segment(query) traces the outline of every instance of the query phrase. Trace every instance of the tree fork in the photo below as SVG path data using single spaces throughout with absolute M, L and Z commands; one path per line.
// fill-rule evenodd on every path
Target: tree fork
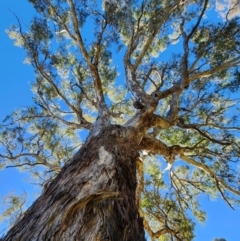
M 80 150 L 62 169 L 58 176 L 53 180 L 42 194 L 27 211 L 24 216 L 7 234 L 3 239 L 5 241 L 15 240 L 22 241 L 30 241 L 65 240 L 69 241 L 74 240 L 79 240 L 94 241 L 98 240 L 125 241 L 145 241 L 144 233 L 143 222 L 138 212 L 136 201 L 136 189 L 137 185 L 136 174 L 136 162 L 138 155 L 138 146 L 135 129 L 131 127 L 126 128 L 116 125 L 112 125 L 101 131 L 98 136 L 92 138 L 85 143 Z

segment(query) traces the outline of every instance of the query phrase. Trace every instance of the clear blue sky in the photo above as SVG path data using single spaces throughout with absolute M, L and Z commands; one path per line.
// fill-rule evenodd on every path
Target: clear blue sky
M 8 9 L 9 8 L 18 15 L 19 19 L 25 24 L 27 25 L 33 14 L 33 9 L 27 0 L 2 0 L 1 3 L 0 14 L 1 18 L 0 25 L 0 37 L 1 41 L 0 48 L 0 112 L 0 120 L 2 120 L 5 115 L 9 114 L 16 109 L 31 103 L 31 92 L 29 82 L 34 80 L 33 70 L 32 70 L 31 66 L 23 64 L 24 56 L 24 50 L 14 46 L 12 40 L 9 39 L 5 31 L 12 23 L 16 24 L 16 19 Z M 221 200 L 213 201 L 203 200 L 203 208 L 208 212 L 207 220 L 204 225 L 198 224 L 196 227 L 196 237 L 193 241 L 211 241 L 215 238 L 224 238 L 228 241 L 240 241 L 240 209 L 236 210 L 232 210 Z M 35 186 L 31 184 L 30 177 L 25 172 L 19 172 L 13 168 L 0 171 L 0 197 L 9 193 L 9 191 L 14 191 L 21 194 L 24 190 L 33 195 L 37 190 Z M 1 235 L 1 231 L 4 227 L 4 224 L 0 224 L 0 237 Z M 0 211 L 2 211 L 1 202 L 0 204 Z M 30 197 L 29 202 L 33 201 Z

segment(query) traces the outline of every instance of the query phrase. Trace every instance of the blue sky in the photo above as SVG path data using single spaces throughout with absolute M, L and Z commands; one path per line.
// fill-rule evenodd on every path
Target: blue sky
M 12 23 L 16 23 L 16 19 L 9 9 L 17 14 L 24 23 L 28 23 L 33 13 L 33 9 L 27 0 L 19 1 L 9 0 L 5 0 L 1 2 L 0 14 L 1 18 L 0 25 L 0 37 L 1 41 L 0 48 L 0 87 L 1 91 L 0 96 L 0 122 L 8 114 L 9 114 L 14 110 L 30 103 L 31 101 L 31 91 L 29 82 L 34 79 L 33 70 L 31 66 L 23 64 L 24 57 L 25 55 L 23 49 L 15 47 L 5 31 Z M 17 194 L 21 194 L 25 191 L 31 194 L 28 199 L 32 203 L 33 197 L 37 191 L 37 187 L 33 184 L 31 184 L 31 178 L 27 173 L 21 172 L 14 168 L 8 168 L 0 171 L 0 197 L 8 194 L 12 191 Z M 2 230 L 6 228 L 6 223 L 0 223 L 0 237 L 2 234 Z M 0 201 L 0 212 L 2 212 L 3 208 Z
M 23 64 L 24 57 L 24 53 L 23 49 L 15 47 L 12 40 L 9 39 L 5 31 L 12 23 L 16 24 L 16 19 L 12 13 L 7 9 L 10 8 L 15 13 L 16 13 L 21 21 L 22 22 L 27 25 L 33 14 L 33 9 L 27 0 L 3 0 L 1 3 L 0 14 L 1 18 L 0 25 L 0 37 L 1 41 L 0 48 L 0 90 L 0 120 L 2 120 L 5 115 L 9 114 L 14 110 L 29 104 L 31 103 L 31 93 L 29 81 L 30 82 L 35 79 L 31 66 Z M 233 210 L 224 202 L 220 199 L 212 201 L 203 198 L 203 208 L 208 212 L 207 220 L 204 225 L 198 224 L 196 227 L 196 237 L 193 241 L 211 241 L 215 238 L 224 238 L 228 241 L 240 241 L 240 209 Z M 25 172 L 20 172 L 13 168 L 11 168 L 0 171 L 0 197 L 9 193 L 9 191 L 14 191 L 19 194 L 25 190 L 29 193 L 29 197 L 38 191 L 35 185 L 31 183 L 31 179 Z M 1 235 L 1 230 L 4 228 L 5 224 L 0 224 L 0 237 Z M 29 198 L 30 203 L 34 198 Z M 2 211 L 2 207 L 0 205 L 0 211 Z

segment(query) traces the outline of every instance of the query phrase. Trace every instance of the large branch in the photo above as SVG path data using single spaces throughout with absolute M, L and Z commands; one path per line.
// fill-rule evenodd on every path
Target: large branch
M 149 119 L 148 128 L 156 128 L 154 127 L 161 129 L 165 129 L 171 127 L 174 123 L 170 120 L 167 118 L 165 118 L 161 116 L 154 114 L 153 114 L 148 117 Z
M 94 65 L 91 61 L 91 59 L 84 45 L 80 31 L 79 32 L 79 27 L 78 20 L 76 12 L 73 1 L 72 0 L 68 0 L 72 17 L 74 29 L 79 47 L 83 56 L 83 57 L 87 63 L 91 71 L 94 80 L 94 84 L 95 92 L 97 97 L 99 109 L 99 112 L 100 116 L 104 117 L 105 121 L 105 125 L 106 124 L 110 123 L 109 120 L 108 108 L 107 107 L 104 98 L 101 80 L 99 75 L 98 68 L 97 63 L 98 65 L 98 60 Z M 99 45 L 97 49 L 98 49 L 97 54 L 99 50 L 100 51 L 99 47 Z M 105 28 L 103 28 L 104 32 Z M 101 37 L 100 40 L 101 42 Z
M 205 0 L 203 8 L 200 14 L 196 23 L 192 28 L 189 34 L 186 33 L 184 29 L 185 18 L 184 20 L 183 18 L 180 28 L 183 38 L 183 45 L 184 53 L 181 64 L 182 64 L 182 72 L 181 85 L 182 89 L 185 88 L 187 88 L 190 83 L 189 72 L 188 60 L 189 56 L 189 41 L 193 36 L 197 29 L 200 23 L 204 13 L 206 10 L 208 2 L 208 0 Z
M 140 144 L 139 146 L 140 150 L 144 151 L 150 154 L 159 154 L 167 157 L 171 155 L 169 147 L 164 143 L 159 140 L 153 138 L 147 135 L 145 135 L 142 139 Z
M 141 159 L 139 157 L 136 161 L 137 172 L 138 176 L 138 181 L 136 191 L 136 204 L 138 208 L 139 209 L 140 209 L 140 205 L 141 195 L 144 189 L 144 178 L 143 163 Z
M 236 58 L 230 60 L 226 62 L 211 69 L 195 74 L 194 74 L 189 77 L 189 81 L 191 82 L 196 79 L 207 77 L 208 77 L 220 71 L 222 71 L 228 69 L 228 68 L 236 66 L 240 64 L 240 57 L 236 57 Z
M 77 38 L 72 34 L 70 30 L 65 23 L 62 18 L 58 13 L 58 12 L 54 6 L 52 4 L 50 0 L 47 0 L 47 2 L 51 9 L 54 13 L 55 15 L 62 25 L 64 29 L 68 34 L 70 38 L 76 42 L 77 42 Z
M 140 53 L 133 66 L 133 69 L 136 70 L 141 62 L 147 51 L 151 45 L 154 39 L 159 32 L 164 23 L 166 22 L 170 15 L 173 11 L 174 10 L 178 7 L 181 2 L 181 0 L 178 0 L 177 3 L 174 4 L 170 6 L 166 10 L 166 12 L 162 18 L 156 26 L 154 30 L 147 40 Z M 128 57 L 130 58 L 129 53 L 127 52 Z
M 93 67 L 93 65 L 90 58 L 88 53 L 84 45 L 81 34 L 79 30 L 79 27 L 78 20 L 74 4 L 72 0 L 68 0 L 72 17 L 73 25 L 76 36 L 76 39 L 82 54 L 89 67 L 92 71 Z
M 149 97 L 148 96 L 140 85 L 136 78 L 136 74 L 134 69 L 133 68 L 132 64 L 130 62 L 127 58 L 124 58 L 124 62 L 126 74 L 126 81 L 129 89 L 133 96 L 135 101 L 139 101 L 145 106 L 148 101 Z
M 185 147 L 181 147 L 177 145 L 172 146 L 168 146 L 164 143 L 159 140 L 152 138 L 148 136 L 144 136 L 139 146 L 140 150 L 145 150 L 150 153 L 154 154 L 158 154 L 164 156 L 169 163 L 172 164 L 175 160 L 175 156 L 180 156 L 181 159 L 194 166 L 202 170 L 206 173 L 210 175 L 216 182 L 217 188 L 219 184 L 226 189 L 233 193 L 237 195 L 240 195 L 240 191 L 238 191 L 226 184 L 223 179 L 220 179 L 209 167 L 190 158 L 186 156 L 185 156 L 184 152 L 186 152 L 190 148 Z M 223 195 L 222 190 L 218 188 L 222 195 Z
M 159 140 L 155 139 L 148 135 L 144 135 L 146 136 L 143 136 L 142 140 L 139 146 L 140 150 L 141 150 L 150 154 L 156 154 L 161 155 L 166 159 L 168 163 L 172 164 L 175 160 L 175 156 L 180 154 L 181 152 L 182 154 L 184 153 L 184 149 L 177 145 L 170 146 L 170 147 L 168 146 L 164 143 Z
M 184 30 L 183 27 L 183 22 L 181 26 L 181 30 L 183 37 L 184 41 L 183 42 L 184 50 L 184 54 L 182 62 L 182 70 L 183 70 L 182 74 L 183 78 L 182 79 L 182 83 L 183 87 L 188 87 L 189 84 L 194 80 L 199 78 L 208 77 L 218 72 L 237 65 L 240 64 L 240 57 L 237 57 L 222 64 L 209 70 L 189 76 L 189 71 L 193 72 L 196 65 L 201 59 L 203 52 L 198 55 L 196 59 L 188 71 L 188 60 L 189 48 L 188 44 L 190 39 L 192 38 L 198 27 L 200 23 L 204 13 L 206 11 L 207 5 L 209 1 L 205 0 L 203 8 L 195 25 L 192 29 L 190 33 L 187 35 Z M 204 51 L 208 51 L 211 47 L 209 47 Z
M 124 57 L 125 70 L 126 72 L 127 82 L 129 89 L 133 95 L 135 100 L 136 100 L 140 101 L 143 106 L 144 106 L 148 103 L 150 99 L 143 89 L 137 81 L 135 72 L 153 41 L 156 36 L 159 32 L 164 23 L 166 22 L 173 10 L 177 8 L 182 1 L 178 0 L 177 3 L 174 4 L 168 7 L 165 14 L 156 26 L 152 33 L 148 38 L 139 55 L 134 64 L 131 64 L 130 57 L 131 59 L 131 55 L 135 48 L 133 43 L 138 37 L 139 32 L 137 30 L 136 36 L 132 37 L 127 50 Z M 158 98 L 158 97 L 157 93 L 154 97 L 153 102 L 156 102 L 156 98 Z M 152 112 L 154 108 L 148 107 Z
M 179 109 L 179 98 L 182 91 L 180 90 L 178 91 L 174 93 L 173 93 L 170 103 L 170 109 L 167 115 L 167 119 L 171 120 L 173 122 L 177 122 Z
M 190 82 L 188 67 L 188 62 L 189 48 L 188 43 L 194 34 L 200 23 L 207 6 L 208 0 L 205 0 L 203 8 L 200 14 L 196 23 L 189 34 L 187 35 L 185 32 L 183 27 L 184 23 L 184 18 L 180 27 L 182 34 L 184 40 L 183 43 L 184 54 L 181 62 L 182 68 L 182 74 L 180 82 L 176 84 L 170 88 L 162 92 L 158 91 L 154 92 L 153 94 L 156 98 L 161 99 L 165 98 L 170 95 L 172 95 L 172 99 L 170 103 L 170 110 L 168 115 L 170 119 L 171 118 L 176 119 L 178 114 L 178 107 L 179 97 L 181 94 L 184 88 L 187 88 Z
M 187 36 L 187 41 L 188 41 L 192 38 L 196 31 L 198 27 L 205 12 L 208 4 L 209 0 L 205 0 L 204 3 L 204 5 L 200 14 L 196 23 L 189 34 Z
M 181 89 L 179 85 L 177 84 L 176 84 L 171 87 L 163 91 L 156 91 L 152 93 L 152 96 L 158 100 L 164 99 L 165 98 L 171 95 L 176 92 L 177 92 Z
M 98 66 L 99 62 L 100 54 L 102 45 L 101 45 L 102 43 L 103 35 L 107 27 L 107 21 L 104 19 L 102 22 L 101 28 L 101 32 L 99 33 L 98 40 L 95 46 L 94 46 L 96 50 L 95 51 L 95 59 L 93 64 L 96 66 Z

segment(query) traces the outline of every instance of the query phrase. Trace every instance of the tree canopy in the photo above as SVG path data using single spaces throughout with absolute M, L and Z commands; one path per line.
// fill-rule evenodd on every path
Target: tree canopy
M 26 51 L 25 62 L 33 66 L 36 78 L 32 83 L 33 101 L 32 105 L 19 109 L 4 119 L 0 126 L 0 167 L 14 166 L 29 171 L 38 181 L 43 188 L 56 176 L 64 165 L 80 148 L 88 134 L 92 137 L 96 136 L 102 128 L 112 124 L 143 129 L 144 134 L 139 142 L 138 181 L 137 197 L 139 202 L 139 211 L 144 220 L 144 228 L 153 239 L 164 240 L 192 240 L 194 236 L 194 224 L 196 219 L 203 223 L 206 215 L 199 202 L 201 195 L 221 196 L 231 208 L 239 204 L 240 186 L 239 160 L 240 152 L 239 99 L 240 69 L 240 19 L 230 11 L 240 6 L 234 3 L 229 11 L 221 12 L 222 18 L 218 18 L 215 11 L 216 1 L 210 0 L 105 0 L 101 1 L 87 0 L 29 0 L 36 10 L 36 15 L 28 26 L 23 25 L 16 15 L 17 23 L 6 31 L 16 46 L 23 47 Z M 15 200 L 12 196 L 13 205 L 22 206 L 23 197 Z M 146 118 L 146 125 L 140 125 L 139 118 Z

